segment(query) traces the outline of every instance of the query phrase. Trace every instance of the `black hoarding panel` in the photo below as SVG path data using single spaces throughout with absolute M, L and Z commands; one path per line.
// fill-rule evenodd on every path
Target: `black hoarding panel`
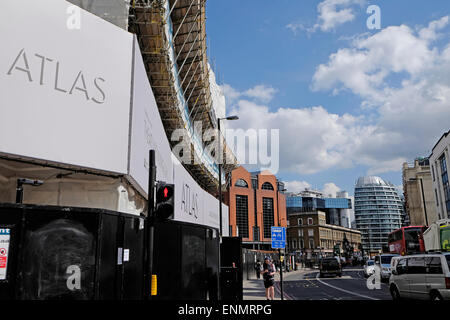
M 144 292 L 143 293 L 144 277 L 144 226 L 143 219 L 127 217 L 124 224 L 123 268 L 122 299 L 129 300 L 135 300 L 142 299 Z
M 181 289 L 182 295 L 184 299 L 193 300 L 202 300 L 206 299 L 206 286 L 205 288 L 206 272 L 205 231 L 204 228 L 191 226 L 182 225 L 181 230 L 181 274 L 182 274 Z
M 221 298 L 223 300 L 243 300 L 243 274 L 242 251 L 241 238 L 237 237 L 223 237 L 221 245 L 221 267 L 220 276 Z
M 117 232 L 120 228 L 119 218 L 117 215 L 103 214 L 101 217 L 101 221 L 97 259 L 98 259 L 97 265 L 96 298 L 102 300 L 109 300 L 116 299 L 118 295 L 119 289 L 116 284 L 116 280 L 118 271 L 117 254 Z
M 233 267 L 242 268 L 242 251 L 241 238 L 237 237 L 223 237 L 221 247 L 221 267 Z
M 218 300 L 218 270 L 219 245 L 218 230 L 202 226 L 179 222 L 171 221 L 159 222 L 155 224 L 154 265 L 154 272 L 157 276 L 158 288 L 157 296 L 152 299 L 157 299 L 166 300 L 171 299 L 182 300 L 203 300 L 207 299 Z
M 219 280 L 219 242 L 218 231 L 215 229 L 206 229 L 206 266 L 207 288 L 207 298 L 214 301 L 218 300 Z
M 157 294 L 154 299 L 168 300 L 169 299 L 184 299 L 179 289 L 181 281 L 180 259 L 181 255 L 180 248 L 180 225 L 174 222 L 161 222 L 155 224 L 154 243 L 153 272 L 157 277 Z
M 98 215 L 90 213 L 63 212 L 51 210 L 40 210 L 34 209 L 25 211 L 25 230 L 19 276 L 20 298 L 28 300 L 69 299 L 85 300 L 94 298 L 94 285 L 98 222 Z

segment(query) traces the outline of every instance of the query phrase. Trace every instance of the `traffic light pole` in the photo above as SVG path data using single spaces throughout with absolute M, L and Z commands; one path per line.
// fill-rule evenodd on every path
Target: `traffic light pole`
M 156 150 L 149 150 L 149 170 L 148 193 L 148 213 L 146 221 L 147 225 L 147 239 L 148 248 L 146 264 L 147 273 L 148 275 L 146 281 L 146 288 L 145 293 L 146 299 L 151 299 L 153 267 L 154 245 L 154 224 L 155 220 L 154 213 L 154 191 L 156 179 L 155 151 Z

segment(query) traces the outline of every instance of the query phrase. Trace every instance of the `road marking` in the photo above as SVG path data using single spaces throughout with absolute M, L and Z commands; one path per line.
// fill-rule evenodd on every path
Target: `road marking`
M 379 300 L 379 299 L 363 295 L 353 292 L 337 287 L 330 284 L 326 283 L 319 279 L 319 273 L 317 273 L 316 278 L 319 282 L 325 285 L 340 291 L 353 295 L 373 300 Z
M 364 271 L 364 269 L 355 269 L 357 268 L 353 269 L 348 269 L 345 268 L 341 270 L 344 271 L 348 271 L 346 272 L 357 271 Z

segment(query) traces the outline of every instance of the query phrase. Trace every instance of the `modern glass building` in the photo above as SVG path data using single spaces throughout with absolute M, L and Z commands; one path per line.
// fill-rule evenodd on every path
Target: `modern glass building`
M 335 198 L 329 198 L 318 192 L 309 193 L 307 190 L 298 194 L 291 194 L 286 197 L 287 214 L 302 212 L 313 212 L 319 210 L 325 212 L 326 216 L 326 223 L 328 224 L 346 227 L 350 227 L 348 219 L 348 210 L 352 208 L 351 200 L 348 196 L 348 194 L 344 192 L 341 197 Z
M 355 186 L 355 192 L 354 196 L 355 202 L 355 214 L 356 228 L 361 231 L 363 249 L 372 252 L 380 250 L 387 245 L 387 237 L 389 233 L 401 227 L 403 207 L 403 204 L 394 185 L 383 180 L 382 178 L 374 176 L 359 177 Z

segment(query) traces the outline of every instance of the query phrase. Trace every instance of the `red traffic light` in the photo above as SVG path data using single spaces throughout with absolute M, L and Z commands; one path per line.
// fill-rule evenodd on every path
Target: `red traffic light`
M 167 198 L 168 197 L 168 193 L 169 191 L 167 187 L 165 187 L 163 191 L 164 195 L 164 198 Z

